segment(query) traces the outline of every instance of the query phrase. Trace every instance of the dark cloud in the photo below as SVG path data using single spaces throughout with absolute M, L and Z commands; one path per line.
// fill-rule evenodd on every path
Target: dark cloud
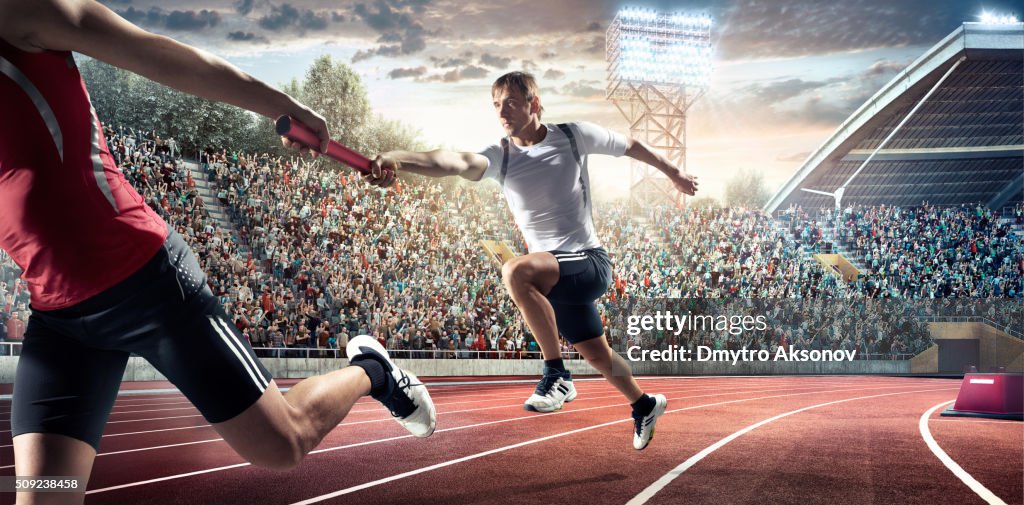
M 399 79 L 409 77 L 419 77 L 423 75 L 427 72 L 427 68 L 423 66 L 412 68 L 398 68 L 391 70 L 388 74 L 389 78 L 394 79 Z
M 728 60 L 783 56 L 787 57 L 885 47 L 930 46 L 942 39 L 963 22 L 976 20 L 978 7 L 975 2 L 956 0 L 861 0 L 854 2 L 824 2 L 817 0 L 787 0 L 783 2 L 756 0 L 742 0 L 710 13 L 715 21 L 712 31 L 718 57 Z M 1012 11 L 1011 2 L 997 0 Z M 1000 6 L 987 5 L 991 10 Z
M 254 0 L 239 0 L 234 3 L 235 10 L 240 14 L 244 16 L 252 12 L 254 5 Z
M 267 42 L 267 39 L 265 37 L 259 36 L 251 32 L 238 31 L 234 31 L 227 34 L 227 39 L 238 42 Z
M 899 63 L 887 60 L 879 60 L 871 65 L 864 73 L 864 76 L 869 78 L 878 77 L 891 77 L 906 68 L 907 64 L 903 63 Z
M 280 31 L 296 23 L 301 13 L 290 4 L 286 3 L 279 6 L 272 6 L 270 14 L 261 17 L 257 22 L 262 28 L 274 31 Z
M 760 103 L 771 106 L 791 99 L 799 96 L 806 92 L 816 90 L 842 81 L 843 79 L 832 79 L 824 81 L 807 81 L 797 78 L 793 78 L 783 81 L 764 84 L 757 83 L 749 86 L 741 90 L 742 94 L 749 95 Z
M 747 122 L 768 125 L 821 126 L 834 126 L 844 120 L 878 90 L 881 80 L 867 77 L 870 73 L 879 71 L 870 69 L 825 80 L 809 81 L 798 78 L 790 78 L 768 83 L 750 85 L 729 93 L 717 105 L 734 117 L 743 117 Z
M 299 33 L 304 33 L 308 31 L 322 31 L 326 29 L 330 21 L 334 18 L 333 13 L 321 13 L 308 9 L 299 9 L 289 3 L 284 3 L 280 5 L 271 5 L 270 13 L 260 17 L 258 23 L 260 27 L 272 31 L 279 32 L 287 30 L 295 30 Z
M 604 28 L 602 24 L 596 21 L 592 22 L 586 26 L 585 31 L 604 31 Z
M 221 17 L 218 12 L 209 10 L 193 11 L 168 11 L 155 7 L 145 11 L 130 7 L 126 10 L 116 12 L 126 19 L 136 24 L 167 28 L 173 30 L 196 31 L 215 26 L 220 23 Z
M 221 20 L 220 14 L 216 11 L 203 10 L 199 11 L 172 11 L 167 17 L 165 26 L 170 29 L 175 30 L 200 30 L 204 28 L 216 26 Z
M 298 24 L 301 29 L 316 31 L 324 30 L 328 27 L 329 17 L 327 14 L 318 14 L 310 10 L 305 10 L 302 14 L 298 21 Z
M 483 68 L 476 66 L 471 65 L 462 69 L 461 74 L 464 79 L 483 78 L 489 76 L 489 71 Z
M 504 70 L 508 67 L 512 59 L 508 57 L 501 57 L 492 55 L 488 53 L 486 53 L 480 56 L 479 62 L 480 64 Z
M 557 56 L 557 53 L 553 51 L 544 51 L 540 56 L 540 58 L 545 60 L 553 58 Z
M 563 78 L 565 75 L 565 73 L 556 69 L 549 69 L 544 73 L 543 78 L 546 80 L 554 80 Z
M 477 79 L 486 77 L 490 74 L 487 69 L 473 65 L 469 65 L 460 69 L 455 69 L 443 74 L 437 74 L 421 79 L 424 81 L 438 81 L 451 83 L 469 79 Z
M 332 10 L 331 15 L 332 21 L 336 23 L 342 23 L 346 21 L 347 19 L 341 12 L 333 11 Z
M 572 81 L 556 92 L 563 94 L 583 98 L 604 98 L 605 94 L 605 90 L 599 81 Z
M 382 45 L 375 48 L 358 52 L 353 58 L 353 62 L 377 56 L 393 56 L 410 54 L 422 51 L 426 46 L 426 37 L 437 34 L 425 29 L 417 19 L 425 10 L 432 0 L 376 0 L 373 4 L 359 3 L 354 6 L 354 15 L 380 34 L 379 41 Z
M 431 56 L 430 59 L 434 66 L 438 68 L 450 68 L 463 66 L 468 64 L 470 60 L 463 58 L 440 58 Z
M 521 65 L 523 70 L 527 71 L 531 71 L 538 70 L 539 66 L 535 62 L 531 60 L 527 60 L 523 59 Z

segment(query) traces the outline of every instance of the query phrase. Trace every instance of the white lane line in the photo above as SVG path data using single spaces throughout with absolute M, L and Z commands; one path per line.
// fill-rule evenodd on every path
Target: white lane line
M 193 445 L 207 443 L 215 442 L 223 440 L 222 438 L 218 438 L 214 439 L 210 439 L 186 442 L 184 443 L 171 444 L 159 446 L 131 449 L 97 454 L 97 457 L 139 452 L 161 449 Z M 13 465 L 0 466 L 0 469 L 7 469 L 12 468 L 15 466 Z
M 202 414 L 193 414 L 191 415 L 175 416 L 152 418 L 137 419 L 114 421 L 108 421 L 107 424 L 112 424 L 129 423 L 151 421 L 177 419 L 198 417 L 202 417 Z
M 160 412 L 166 411 L 183 410 L 190 409 L 195 411 L 195 407 L 191 405 L 184 407 L 179 407 L 163 409 L 149 409 L 129 411 L 115 412 L 111 412 L 110 416 L 111 415 L 118 415 L 132 413 Z
M 951 400 L 934 406 L 921 416 L 918 424 L 920 433 L 929 449 L 950 471 L 973 491 L 990 505 L 1007 505 L 1004 501 L 975 479 L 950 457 L 938 444 L 933 437 L 928 426 L 930 416 L 938 409 L 955 401 Z
M 341 496 L 365 489 L 450 466 L 467 461 L 526 446 L 554 439 L 626 422 L 631 422 L 633 418 L 628 418 L 599 424 L 538 438 L 482 452 L 436 464 L 354 486 L 294 503 L 291 505 L 306 505 Z M 813 394 L 849 391 L 847 390 L 846 390 L 786 394 L 735 400 L 681 408 L 666 413 L 676 412 L 723 405 L 741 402 Z M 896 387 L 908 387 L 906 386 L 892 386 Z
M 104 434 L 101 438 L 115 437 L 133 435 L 147 434 L 152 433 L 172 431 L 195 429 L 210 427 L 207 423 L 206 425 L 191 426 L 172 428 L 159 429 L 133 432 L 110 434 Z M 0 445 L 0 448 L 13 447 L 12 443 L 7 445 Z
M 435 433 L 455 431 L 516 421 L 538 419 L 548 416 L 561 415 L 615 407 L 621 407 L 620 403 L 579 409 L 565 410 L 549 413 L 528 415 L 436 430 Z M 245 463 L 173 475 L 89 491 L 86 494 L 103 492 L 198 475 L 236 468 L 250 465 Z M 319 449 L 309 452 L 310 455 L 323 453 L 355 447 L 413 438 L 412 434 L 399 436 Z M 691 398 L 732 394 L 755 393 L 770 391 L 777 391 L 777 386 L 772 388 L 756 391 L 748 391 L 733 393 L 716 393 L 703 395 L 678 397 L 670 400 L 678 400 Z M 851 386 L 843 389 L 788 394 L 780 396 L 792 396 L 850 391 L 851 387 L 862 389 L 864 386 Z M 774 398 L 779 396 L 768 396 L 759 398 L 744 399 L 710 404 L 675 410 L 678 411 L 766 398 Z M 882 388 L 896 388 L 909 386 L 882 386 Z M 828 386 L 815 386 L 819 388 Z
M 209 424 L 202 425 L 141 431 L 124 433 L 104 434 L 101 438 L 154 433 L 159 432 L 213 427 Z M 512 408 L 521 407 L 521 404 L 515 404 L 476 408 L 453 411 L 438 412 L 438 415 L 475 412 L 504 408 Z M 393 419 L 389 416 L 384 418 L 340 423 L 336 427 L 374 423 L 389 422 Z M 750 391 L 738 391 L 727 393 L 717 393 L 704 395 L 681 397 L 684 398 L 694 398 L 710 396 L 717 396 L 735 394 L 753 393 L 776 390 L 776 388 Z M 705 391 L 705 388 L 698 389 L 688 388 L 667 388 L 658 391 L 667 392 Z M 587 401 L 620 397 L 620 393 L 612 395 L 580 398 L 579 401 L 583 402 Z M 173 445 L 164 445 L 156 448 L 163 448 L 174 447 Z M 10 447 L 13 445 L 0 445 L 0 448 Z M 614 407 L 615 405 L 598 407 L 601 408 Z M 107 455 L 111 453 L 102 453 L 97 456 Z M 145 450 L 144 447 L 136 450 Z M 197 417 L 195 416 L 183 416 L 187 417 Z
M 498 395 L 488 394 L 469 396 L 485 396 L 485 398 L 474 400 L 463 400 L 452 402 L 446 402 L 438 403 L 434 397 L 436 407 L 443 406 L 476 403 L 490 402 L 497 399 L 518 398 L 525 398 L 530 393 L 511 393 Z M 650 389 L 652 392 L 675 391 L 691 390 L 696 391 L 720 390 L 720 387 L 708 385 L 697 385 L 687 384 L 671 388 Z M 599 394 L 615 392 L 617 396 L 621 396 L 614 387 L 591 388 L 579 388 L 578 390 L 581 396 L 586 397 L 586 395 L 595 393 Z M 380 413 L 380 404 L 373 400 L 374 408 L 354 409 L 349 411 L 349 414 L 370 413 Z M 764 387 L 764 384 L 759 385 L 751 384 L 747 386 L 740 385 L 739 387 Z
M 741 429 L 705 448 L 668 472 L 628 501 L 626 505 L 643 505 L 655 495 L 683 473 L 709 455 L 730 442 L 760 427 L 780 419 L 806 411 L 819 408 L 847 402 L 888 396 L 926 392 L 943 391 L 955 388 L 943 388 L 889 393 L 859 397 L 833 401 L 805 407 L 771 417 Z

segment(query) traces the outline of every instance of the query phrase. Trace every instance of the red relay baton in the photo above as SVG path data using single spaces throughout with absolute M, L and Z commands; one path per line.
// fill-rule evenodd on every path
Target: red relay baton
M 306 125 L 287 115 L 282 115 L 276 121 L 276 133 L 292 141 L 300 143 L 318 152 L 321 142 L 319 137 Z M 327 151 L 325 155 L 337 161 L 354 168 L 362 174 L 371 174 L 371 160 L 359 153 L 334 140 L 330 140 Z

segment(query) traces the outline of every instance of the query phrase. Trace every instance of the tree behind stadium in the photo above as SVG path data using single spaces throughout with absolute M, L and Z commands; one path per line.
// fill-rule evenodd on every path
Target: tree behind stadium
M 89 58 L 82 58 L 79 67 L 99 116 L 104 123 L 112 126 L 155 131 L 164 138 L 173 137 L 187 157 L 208 146 L 248 152 L 284 153 L 270 120 L 227 104 L 213 102 L 173 90 L 132 73 Z M 366 92 L 358 75 L 344 63 L 334 62 L 330 56 L 320 56 L 310 67 L 301 83 L 295 80 L 281 86 L 282 90 L 324 115 L 334 138 L 349 146 L 367 153 L 396 149 L 415 149 L 419 147 L 418 132 L 395 121 L 388 121 L 371 113 Z

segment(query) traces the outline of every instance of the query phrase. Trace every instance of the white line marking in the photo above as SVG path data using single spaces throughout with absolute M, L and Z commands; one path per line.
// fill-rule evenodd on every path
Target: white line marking
M 194 441 L 182 443 L 151 447 L 124 450 L 97 454 L 96 457 L 115 455 L 130 453 L 147 451 L 168 448 L 192 445 L 215 442 L 223 440 L 222 438 L 218 438 L 214 439 L 210 439 Z M 0 469 L 7 469 L 12 468 L 15 466 L 13 465 L 0 466 Z
M 612 404 L 581 409 L 563 410 L 551 413 L 529 415 L 436 430 L 435 433 L 461 430 L 523 420 L 541 419 L 546 416 L 567 414 L 620 406 L 619 404 Z M 846 392 L 853 388 L 871 387 L 876 388 L 889 388 L 912 387 L 908 385 L 875 386 L 871 384 L 849 384 L 843 389 L 837 389 L 821 391 L 812 391 L 774 396 L 741 399 L 678 409 L 668 412 L 675 412 L 746 401 L 751 401 L 770 398 L 841 392 Z M 248 463 L 244 463 L 173 475 L 89 491 L 85 494 L 98 493 L 170 480 L 248 466 Z M 359 443 L 314 450 L 308 454 L 319 454 L 348 448 L 413 438 L 412 434 L 388 438 L 372 440 Z M 762 390 L 721 393 L 671 398 L 670 400 L 675 400 L 732 394 L 756 393 L 777 390 L 777 384 L 771 384 L 771 388 Z M 812 388 L 828 388 L 829 384 L 821 384 L 808 386 Z M 623 422 L 632 419 L 628 419 L 615 422 Z
M 664 475 L 628 501 L 626 505 L 640 505 L 644 504 L 683 473 L 712 453 L 730 442 L 760 427 L 780 419 L 812 409 L 853 401 L 896 395 L 948 390 L 946 389 L 930 389 L 889 393 L 838 400 L 801 408 L 771 417 L 737 431 L 698 452 Z
M 362 484 L 294 503 L 291 505 L 307 505 L 391 482 L 471 460 L 545 441 L 626 422 L 632 422 L 632 417 L 590 426 L 522 442 L 482 452 L 395 475 Z M 777 395 L 728 401 L 682 408 L 666 412 L 666 413 L 683 411 L 748 401 L 812 394 L 818 394 L 843 391 L 818 391 L 814 392 Z
M 997 496 L 975 479 L 950 457 L 937 443 L 931 434 L 928 425 L 929 418 L 938 409 L 955 401 L 955 399 L 938 404 L 927 411 L 919 418 L 919 430 L 927 446 L 940 461 L 958 478 L 980 497 L 991 505 L 1006 505 L 1004 501 Z
M 995 383 L 994 379 L 970 379 L 969 382 L 971 384 L 986 384 L 991 385 Z
M 102 438 L 144 434 L 159 432 L 174 431 L 180 430 L 197 429 L 212 426 L 207 424 L 206 425 L 190 426 L 186 427 L 170 428 L 142 431 L 101 435 Z M 0 445 L 0 448 L 12 447 L 13 444 L 9 445 Z

